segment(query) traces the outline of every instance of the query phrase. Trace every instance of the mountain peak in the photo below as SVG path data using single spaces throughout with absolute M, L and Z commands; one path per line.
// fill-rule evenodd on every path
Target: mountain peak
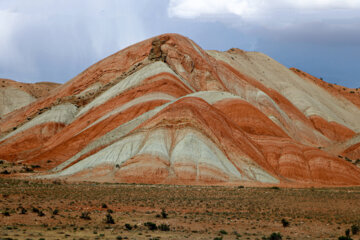
M 349 97 L 337 94 L 324 85 L 328 84 L 299 70 L 287 68 L 264 54 L 232 48 L 225 52 L 204 50 L 190 39 L 177 34 L 163 34 L 130 46 L 96 63 L 63 85 L 53 90 L 49 94 L 7 114 L 0 122 L 0 159 L 32 165 L 40 165 L 41 178 L 64 178 L 70 180 L 89 181 L 194 184 L 281 184 L 294 186 L 323 185 L 360 185 L 360 169 L 355 161 L 360 155 L 358 134 L 360 130 L 359 94 L 355 93 Z

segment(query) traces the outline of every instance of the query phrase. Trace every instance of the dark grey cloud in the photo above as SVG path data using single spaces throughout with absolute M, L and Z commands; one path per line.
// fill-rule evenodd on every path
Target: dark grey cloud
M 136 14 L 138 7 L 128 1 L 79 1 L 30 1 L 9 1 L 2 2 L 0 7 L 0 76 L 28 82 L 39 81 L 53 81 L 64 82 L 93 63 L 145 37 L 140 17 Z
M 284 5 L 284 0 L 263 1 L 257 0 L 248 1 L 242 0 L 187 0 L 179 1 L 157 0 L 78 0 L 74 1 L 68 0 L 1 0 L 0 5 L 0 77 L 26 82 L 47 81 L 65 82 L 101 59 L 129 45 L 159 34 L 170 32 L 176 32 L 191 38 L 205 49 L 226 50 L 233 47 L 254 51 L 262 51 L 289 67 L 293 66 L 298 67 L 316 76 L 322 76 L 328 81 L 355 87 L 360 87 L 360 82 L 355 70 L 360 68 L 357 58 L 360 54 L 359 0 L 344 0 L 342 9 L 332 0 L 314 0 L 292 1 L 295 5 Z M 173 10 L 180 2 L 187 3 L 186 8 L 190 16 L 184 16 Z M 260 8 L 256 6 L 260 3 L 268 4 Z
M 358 58 L 360 54 L 360 0 L 346 0 L 342 1 L 332 0 L 303 0 L 299 1 L 289 0 L 226 0 L 222 1 L 214 0 L 170 0 L 168 11 L 169 17 L 196 22 L 207 22 L 211 24 L 218 22 L 238 33 L 238 38 L 245 38 L 251 45 L 250 49 L 244 49 L 264 52 L 289 67 L 295 66 L 316 76 L 326 77 L 327 81 L 340 83 L 352 87 L 360 87 L 360 81 L 355 69 L 360 69 L 360 62 Z M 226 37 L 231 31 L 227 30 L 222 36 Z

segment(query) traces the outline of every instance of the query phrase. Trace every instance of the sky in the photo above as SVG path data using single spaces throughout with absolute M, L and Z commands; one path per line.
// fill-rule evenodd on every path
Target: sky
M 266 54 L 288 67 L 296 67 L 328 82 L 355 88 L 360 86 L 360 78 L 358 72 L 360 68 L 360 0 L 135 0 L 0 0 L 0 78 L 7 78 L 23 82 L 32 82 L 49 81 L 63 83 L 69 80 L 96 62 L 125 47 L 151 37 L 168 32 L 181 34 L 192 39 L 204 49 L 227 50 L 233 47 L 249 51 L 258 51 Z

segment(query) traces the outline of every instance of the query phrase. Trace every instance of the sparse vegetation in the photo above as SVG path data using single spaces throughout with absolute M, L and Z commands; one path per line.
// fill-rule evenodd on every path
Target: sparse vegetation
M 341 236 L 337 239 L 342 240 L 352 240 L 352 238 L 350 236 L 350 229 L 346 229 L 345 232 L 345 236 Z
M 120 235 L 124 239 L 146 239 L 155 238 L 166 239 L 170 236 L 176 236 L 181 239 L 197 239 L 204 238 L 211 239 L 215 237 L 227 239 L 262 239 L 279 239 L 277 234 L 271 237 L 270 233 L 277 232 L 282 223 L 283 218 L 290 223 L 291 229 L 287 230 L 282 239 L 298 239 L 300 233 L 310 237 L 308 239 L 336 239 L 340 236 L 339 229 L 351 229 L 349 237 L 356 239 L 352 225 L 358 224 L 360 214 L 359 195 L 359 187 L 339 188 L 317 188 L 295 189 L 283 188 L 279 191 L 273 190 L 269 187 L 263 188 L 246 187 L 240 190 L 238 186 L 214 187 L 126 184 L 78 183 L 68 183 L 63 181 L 61 185 L 54 184 L 50 181 L 17 180 L 0 178 L 0 224 L 5 227 L 1 229 L 10 237 L 21 239 L 31 231 L 46 233 L 42 236 L 47 239 L 50 233 L 59 236 L 58 232 L 62 232 L 63 239 L 66 234 L 68 239 L 78 238 L 80 229 L 84 239 L 90 239 L 101 238 L 99 234 L 104 234 L 104 238 L 113 239 Z M 14 224 L 20 217 L 19 230 L 15 230 L 8 224 Z M 110 214 L 115 224 L 106 223 L 106 214 Z M 28 209 L 26 214 L 20 215 L 22 207 Z M 10 213 L 10 217 L 2 216 L 6 210 Z M 43 217 L 37 217 L 40 210 L 44 213 Z M 109 208 L 101 208 L 104 201 Z M 168 214 L 166 220 L 162 216 L 162 212 Z M 155 214 L 159 215 L 155 223 Z M 324 201 L 329 207 L 324 208 Z M 91 216 L 91 221 L 84 220 Z M 83 220 L 80 215 L 87 216 Z M 21 232 L 27 228 L 26 234 Z M 55 217 L 54 211 L 59 210 Z M 140 222 L 142 226 L 135 226 Z M 21 235 L 16 238 L 15 234 Z
M 162 218 L 166 219 L 168 217 L 168 213 L 166 213 L 165 209 L 162 209 L 161 214 Z
M 352 240 L 352 238 L 347 236 L 341 236 L 337 239 L 340 240 Z
M 5 170 L 2 171 L 1 174 L 7 175 L 11 173 L 9 171 L 5 169 Z
M 127 230 L 132 230 L 133 227 L 131 226 L 132 225 L 127 223 L 124 225 Z
M 358 225 L 355 224 L 351 226 L 351 231 L 353 235 L 357 235 L 358 234 L 360 229 Z
M 10 216 L 10 212 L 7 210 L 6 209 L 3 213 L 4 216 Z
M 144 223 L 144 226 L 148 227 L 148 229 L 152 231 L 157 230 L 157 225 L 155 223 L 151 222 L 148 222 Z
M 88 212 L 82 212 L 80 218 L 86 220 L 91 220 L 90 213 Z
M 28 211 L 24 208 L 22 207 L 18 208 L 20 209 L 20 214 L 26 214 L 27 212 Z
M 105 221 L 106 224 L 115 224 L 115 222 L 111 214 L 109 212 L 106 216 Z
M 32 209 L 33 214 L 34 213 L 39 213 L 40 211 L 38 208 L 34 207 Z
M 220 234 L 227 235 L 228 234 L 227 231 L 226 231 L 222 229 L 222 230 L 219 231 Z
M 269 237 L 264 237 L 261 239 L 266 240 L 282 240 L 282 235 L 279 233 L 274 233 L 276 232 L 272 233 Z
M 24 166 L 22 171 L 20 172 L 23 172 L 30 173 L 35 171 L 33 169 L 26 166 Z
M 341 236 L 337 239 L 340 240 L 352 240 L 352 238 L 350 236 L 350 229 L 346 229 L 345 234 L 345 236 Z
M 51 184 L 60 185 L 61 185 L 61 181 L 57 180 L 55 180 L 51 182 L 53 183 Z
M 162 231 L 170 231 L 170 226 L 167 224 L 160 224 L 158 227 L 159 230 Z
M 287 222 L 287 220 L 283 218 L 281 221 L 282 224 L 284 228 L 289 226 L 290 224 L 288 220 Z
M 38 216 L 42 217 L 46 215 L 45 214 L 44 212 L 40 210 L 38 213 Z

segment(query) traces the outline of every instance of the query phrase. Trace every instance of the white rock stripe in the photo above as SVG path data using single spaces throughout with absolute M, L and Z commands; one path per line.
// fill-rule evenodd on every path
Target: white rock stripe
M 21 132 L 38 125 L 45 123 L 53 122 L 62 123 L 66 125 L 70 123 L 74 118 L 77 112 L 77 107 L 72 104 L 68 103 L 58 105 L 51 108 L 50 110 L 46 111 L 40 115 L 36 116 L 35 118 L 28 122 L 27 122 L 23 125 L 2 138 L 0 141 L 2 141 L 11 137 Z
M 321 87 L 310 81 L 306 81 L 278 62 L 262 53 L 256 52 L 247 52 L 243 55 L 214 51 L 208 51 L 208 53 L 217 59 L 227 62 L 242 73 L 254 78 L 266 86 L 277 91 L 292 102 L 295 106 L 307 116 L 317 115 L 328 121 L 333 121 L 343 125 L 357 132 L 360 132 L 360 112 L 359 108 L 345 98 L 334 96 Z
M 88 111 L 92 108 L 103 104 L 112 98 L 117 96 L 127 90 L 135 87 L 140 85 L 146 78 L 165 72 L 165 73 L 169 73 L 173 75 L 179 79 L 188 87 L 193 91 L 195 91 L 188 83 L 175 73 L 163 62 L 158 61 L 148 65 L 144 67 L 138 71 L 124 79 L 103 93 L 82 109 L 81 109 L 77 115 L 77 118 L 83 114 Z

